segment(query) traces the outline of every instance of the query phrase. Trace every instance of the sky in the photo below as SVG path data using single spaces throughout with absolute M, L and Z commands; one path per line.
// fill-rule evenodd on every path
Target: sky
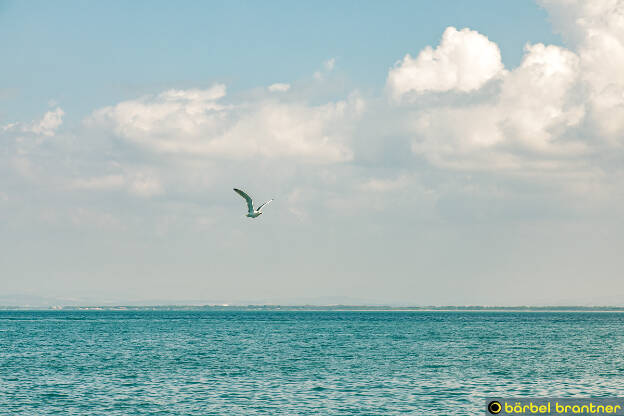
M 0 2 L 0 280 L 0 304 L 226 303 L 444 305 L 623 305 L 624 179 L 624 0 L 595 0 L 387 2 L 262 2 L 240 1 L 184 2 Z M 275 197 L 259 219 L 245 219 L 245 203 L 232 189 L 244 189 L 259 203 Z

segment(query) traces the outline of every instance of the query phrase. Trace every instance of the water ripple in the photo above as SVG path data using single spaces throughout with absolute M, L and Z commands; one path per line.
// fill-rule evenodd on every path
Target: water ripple
M 0 313 L 0 407 L 3 413 L 21 415 L 82 415 L 86 414 L 131 415 L 306 415 L 481 414 L 484 396 L 620 396 L 624 378 L 624 313 L 581 313 L 269 312 L 189 311 L 95 312 L 4 312 Z

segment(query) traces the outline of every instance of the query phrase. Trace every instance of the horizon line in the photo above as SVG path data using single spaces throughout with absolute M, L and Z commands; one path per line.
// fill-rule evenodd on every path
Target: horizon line
M 197 304 L 193 305 L 171 303 L 173 304 L 154 304 L 134 305 L 130 304 L 106 305 L 90 304 L 78 305 L 49 305 L 45 306 L 27 305 L 0 305 L 0 311 L 20 310 L 24 311 L 33 310 L 50 310 L 55 311 L 68 310 L 153 310 L 157 309 L 168 310 L 187 310 L 216 309 L 228 310 L 243 309 L 253 309 L 278 310 L 282 309 L 305 310 L 337 310 L 410 311 L 522 311 L 538 310 L 547 311 L 578 311 L 591 310 L 614 311 L 624 311 L 624 306 L 604 305 L 403 305 L 361 304 L 357 305 L 349 304 L 281 304 L 270 303 L 264 304 Z

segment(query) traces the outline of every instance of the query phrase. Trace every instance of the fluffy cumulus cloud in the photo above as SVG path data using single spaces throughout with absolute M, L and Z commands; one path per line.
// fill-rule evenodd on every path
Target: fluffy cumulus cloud
M 420 111 L 413 115 L 414 119 L 413 127 L 415 135 L 412 150 L 427 157 L 435 164 L 446 167 L 474 169 L 523 169 L 532 164 L 537 165 L 543 164 L 543 158 L 566 157 L 575 154 L 582 154 L 587 147 L 583 142 L 566 137 L 572 127 L 577 126 L 583 119 L 585 113 L 583 102 L 574 94 L 579 77 L 579 61 L 576 55 L 560 47 L 537 44 L 527 45 L 525 56 L 520 66 L 505 76 L 497 93 L 484 102 L 472 105 L 445 105 Z
M 552 173 L 578 174 L 593 172 L 602 168 L 591 163 L 596 154 L 613 154 L 621 147 L 624 134 L 624 76 L 621 69 L 624 65 L 624 0 L 603 0 L 592 2 L 569 0 L 543 0 L 542 4 L 550 12 L 557 27 L 573 48 L 539 44 L 526 45 L 524 59 L 519 67 L 507 70 L 498 65 L 488 65 L 477 72 L 462 55 L 448 52 L 462 48 L 472 50 L 465 43 L 451 42 L 449 35 L 457 36 L 459 32 L 449 27 L 437 49 L 425 48 L 415 60 L 408 56 L 388 73 L 388 85 L 393 96 L 398 97 L 411 93 L 412 110 L 409 114 L 409 129 L 413 133 L 412 150 L 438 167 L 469 170 L 544 171 Z M 468 95 L 462 100 L 444 94 L 434 103 L 418 99 L 424 91 L 462 91 Z M 501 63 L 495 45 L 486 46 L 486 39 L 475 32 L 467 31 L 474 43 L 482 42 L 479 48 L 498 58 L 489 61 Z M 486 82 L 496 77 L 496 88 L 482 89 Z M 473 80 L 462 84 L 461 79 Z
M 466 92 L 475 90 L 483 86 L 486 82 L 500 74 L 503 69 L 500 51 L 497 45 L 485 36 L 475 31 L 465 28 L 459 31 L 453 27 L 449 27 L 444 32 L 439 46 L 435 49 L 428 46 L 413 59 L 409 53 L 391 69 L 388 75 L 387 84 L 391 93 L 395 98 L 399 98 L 409 93 L 421 93 L 429 91 L 448 91 L 453 90 Z
M 621 144 L 624 133 L 624 76 L 622 70 L 624 66 L 624 0 L 597 0 L 593 1 L 569 0 L 538 0 L 548 10 L 555 27 L 572 46 L 578 55 L 580 63 L 580 76 L 585 89 L 588 117 L 588 122 L 602 138 L 614 144 Z
M 231 104 L 222 104 L 226 92 L 225 85 L 218 84 L 206 90 L 169 90 L 154 96 L 148 96 L 124 102 L 95 111 L 87 122 L 91 125 L 111 130 L 118 136 L 149 150 L 162 153 L 186 154 L 234 160 L 246 160 L 257 157 L 270 158 L 286 157 L 313 162 L 339 162 L 351 160 L 352 156 L 348 143 L 353 126 L 361 114 L 364 107 L 363 101 L 356 93 L 344 100 L 311 106 L 301 101 L 282 101 L 269 97 Z M 286 84 L 275 84 L 268 88 L 272 91 L 287 91 Z
M 589 2 L 577 0 L 543 0 L 541 2 L 551 14 L 559 30 L 575 45 L 580 61 L 582 80 L 587 89 L 588 108 L 592 125 L 608 140 L 622 144 L 624 133 L 624 75 L 622 69 L 624 65 L 624 0 L 598 0 Z

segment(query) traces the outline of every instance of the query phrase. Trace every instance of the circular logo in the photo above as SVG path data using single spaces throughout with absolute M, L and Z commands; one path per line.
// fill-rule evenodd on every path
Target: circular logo
M 501 412 L 502 408 L 501 404 L 497 401 L 493 401 L 488 404 L 488 410 L 490 414 L 497 414 Z

